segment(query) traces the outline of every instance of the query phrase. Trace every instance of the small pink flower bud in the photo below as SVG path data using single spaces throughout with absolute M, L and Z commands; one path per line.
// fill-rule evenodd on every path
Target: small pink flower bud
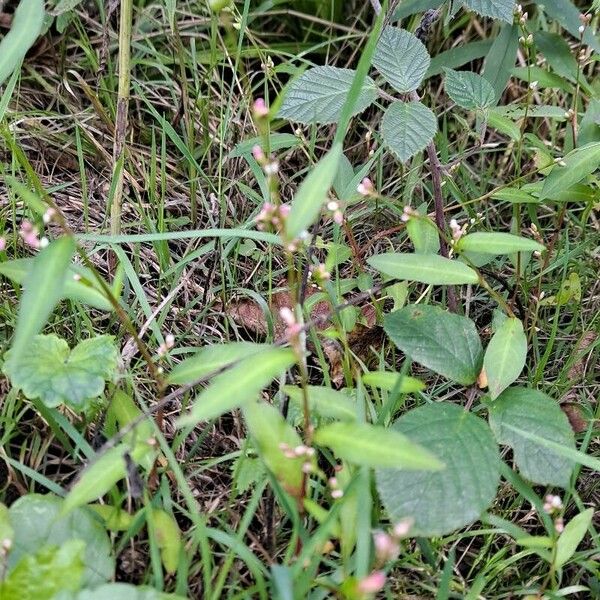
M 4 251 L 6 248 L 6 241 L 4 237 L 0 237 L 0 252 Z
M 394 536 L 398 538 L 402 538 L 406 537 L 409 533 L 413 523 L 412 519 L 407 518 L 402 520 L 395 524 L 393 531 Z
M 259 98 L 255 100 L 253 106 L 253 110 L 255 117 L 260 118 L 264 118 L 269 114 L 269 110 L 263 98 Z
M 344 494 L 342 490 L 340 489 L 336 489 L 331 492 L 331 497 L 334 499 L 338 499 L 342 498 Z
M 373 542 L 377 559 L 382 563 L 395 559 L 399 552 L 399 547 L 397 542 L 391 536 L 386 533 L 381 531 L 376 531 L 373 536 Z
M 386 581 L 386 574 L 382 571 L 374 571 L 359 582 L 358 587 L 358 592 L 365 594 L 372 594 L 376 593 L 381 590 L 384 586 Z
M 368 196 L 373 195 L 375 190 L 372 182 L 369 177 L 365 177 L 357 187 L 357 192 L 364 196 Z
M 262 146 L 256 145 L 252 147 L 252 154 L 255 159 L 259 163 L 264 161 L 266 158 L 265 154 L 261 147 Z
M 288 325 L 290 326 L 295 324 L 296 320 L 294 315 L 292 311 L 289 307 L 282 307 L 280 310 L 280 316 L 283 321 Z

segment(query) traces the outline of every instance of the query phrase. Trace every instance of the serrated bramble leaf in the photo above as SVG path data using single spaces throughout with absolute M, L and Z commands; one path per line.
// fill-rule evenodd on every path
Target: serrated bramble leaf
M 381 132 L 384 144 L 404 163 L 427 146 L 433 139 L 437 130 L 437 119 L 431 110 L 418 101 L 411 102 L 393 102 L 385 112 L 381 126 Z
M 78 411 L 85 410 L 89 401 L 98 397 L 103 393 L 106 381 L 113 378 L 117 364 L 117 351 L 112 336 L 97 336 L 81 342 L 71 351 L 66 341 L 54 335 L 40 335 L 34 337 L 26 353 L 19 362 L 11 360 L 11 350 L 7 354 L 7 359 L 2 370 L 9 378 L 13 386 L 21 389 L 27 398 L 34 399 L 38 398 L 47 406 L 51 408 L 64 403 Z
M 567 418 L 553 399 L 539 391 L 521 387 L 514 387 L 506 389 L 489 407 L 489 419 L 490 425 L 498 441 L 513 448 L 516 465 L 523 476 L 533 482 L 544 485 L 556 485 L 564 488 L 568 487 L 571 474 L 575 463 L 540 444 L 515 432 L 511 427 L 516 427 L 530 432 L 534 435 L 575 450 L 574 435 Z
M 261 390 L 268 385 L 276 377 L 292 365 L 296 359 L 292 349 L 276 348 L 271 348 L 262 352 L 250 356 L 214 378 L 209 385 L 195 400 L 189 414 L 179 419 L 177 426 L 181 427 L 212 419 L 252 401 L 256 400 Z
M 525 364 L 527 349 L 527 340 L 520 320 L 513 317 L 504 320 L 491 339 L 485 352 L 483 364 L 488 383 L 488 390 L 493 401 L 496 397 L 518 378 Z
M 424 448 L 414 443 L 397 431 L 368 423 L 334 423 L 318 429 L 315 433 L 314 440 L 317 444 L 331 448 L 338 457 L 355 464 L 372 467 L 391 467 L 399 469 L 424 470 L 443 470 L 443 463 Z
M 308 70 L 290 84 L 277 116 L 305 124 L 320 123 L 324 124 L 335 123 L 339 120 L 345 102 L 352 85 L 355 74 L 354 70 L 327 66 L 320 66 Z M 377 94 L 375 83 L 370 77 L 366 77 L 355 105 L 353 113 L 355 115 L 363 111 L 376 100 Z
M 385 508 L 393 522 L 408 518 L 413 519 L 412 536 L 440 536 L 474 522 L 493 501 L 499 481 L 499 452 L 490 430 L 483 420 L 455 405 L 447 403 L 434 403 L 411 410 L 394 423 L 393 428 L 428 450 L 443 461 L 445 468 L 439 471 L 406 471 L 394 469 L 378 469 L 376 473 L 377 487 Z
M 454 247 L 460 252 L 471 252 L 494 255 L 506 255 L 518 252 L 531 252 L 536 251 L 541 252 L 546 249 L 543 245 L 534 240 L 507 233 L 481 232 L 475 232 L 460 238 Z
M 450 313 L 438 307 L 427 305 L 409 305 L 386 316 L 384 320 L 384 330 L 397 347 L 417 362 L 437 373 L 463 385 L 469 385 L 475 382 L 481 370 L 483 355 L 482 346 L 473 321 L 465 317 Z
M 475 73 L 463 71 L 457 71 L 450 69 L 445 69 L 445 77 L 444 81 L 446 93 L 460 107 L 471 110 L 477 109 L 482 110 L 494 105 L 496 101 L 493 87 L 486 79 Z
M 387 253 L 370 257 L 367 261 L 369 265 L 388 276 L 401 279 L 436 285 L 475 284 L 479 282 L 479 276 L 473 269 L 461 262 L 430 254 Z
M 405 30 L 389 26 L 384 29 L 378 42 L 373 59 L 373 65 L 386 80 L 396 91 L 404 93 L 416 90 L 424 78 L 430 63 L 430 57 L 424 44 L 413 34 Z
M 515 4 L 515 0 L 461 0 L 461 3 L 465 5 L 468 9 L 472 10 L 480 14 L 480 15 L 502 20 L 512 24 Z

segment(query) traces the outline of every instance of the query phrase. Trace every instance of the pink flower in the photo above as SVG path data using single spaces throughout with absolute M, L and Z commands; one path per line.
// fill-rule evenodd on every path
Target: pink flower
M 369 196 L 374 194 L 375 189 L 373 184 L 369 177 L 365 177 L 357 187 L 357 192 L 364 196 Z
M 40 247 L 40 241 L 38 238 L 38 231 L 29 221 L 25 220 L 21 224 L 19 234 L 23 240 L 25 244 L 31 247 L 36 249 Z
M 269 110 L 263 98 L 259 98 L 255 100 L 253 106 L 253 110 L 255 117 L 259 118 L 263 118 L 269 115 Z
M 260 145 L 255 145 L 252 149 L 252 154 L 256 161 L 260 163 L 265 162 L 266 158 L 265 154 Z
M 364 594 L 373 594 L 379 591 L 384 587 L 386 580 L 386 574 L 382 571 L 373 571 L 372 573 L 360 581 L 358 585 L 358 591 Z
M 5 250 L 6 246 L 6 242 L 5 238 L 1 237 L 0 238 L 0 252 Z

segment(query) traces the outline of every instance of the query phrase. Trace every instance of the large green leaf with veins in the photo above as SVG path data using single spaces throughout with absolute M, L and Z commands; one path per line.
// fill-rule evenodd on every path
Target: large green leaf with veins
M 472 523 L 484 512 L 494 499 L 499 481 L 499 454 L 497 445 L 487 424 L 480 418 L 453 404 L 435 403 L 410 410 L 393 425 L 393 429 L 400 432 L 413 442 L 428 450 L 445 464 L 445 469 L 437 471 L 420 471 L 393 469 L 378 469 L 376 473 L 377 486 L 384 505 L 392 521 L 410 518 L 413 522 L 411 534 L 417 536 L 435 536 L 444 535 Z
M 438 307 L 426 305 L 409 305 L 386 316 L 384 320 L 384 330 L 397 347 L 417 362 L 437 373 L 463 385 L 469 385 L 475 382 L 481 370 L 483 358 L 482 346 L 473 321 L 465 317 L 450 313 Z

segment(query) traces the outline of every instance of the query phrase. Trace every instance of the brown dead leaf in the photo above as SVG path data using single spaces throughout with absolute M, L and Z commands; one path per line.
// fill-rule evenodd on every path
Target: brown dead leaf
M 565 413 L 574 432 L 579 433 L 586 431 L 588 427 L 588 422 L 580 405 L 576 403 L 567 402 L 560 405 L 561 410 Z
M 362 360 L 366 360 L 371 346 L 378 347 L 383 343 L 383 332 L 381 328 L 375 326 L 376 320 L 376 311 L 373 305 L 367 304 L 359 307 L 363 321 L 367 324 L 357 324 L 353 330 L 348 336 L 348 344 L 351 351 Z M 264 311 L 256 301 L 247 299 L 232 301 L 229 305 L 226 312 L 236 323 L 259 337 L 267 337 L 268 327 Z M 325 356 L 330 366 L 330 376 L 333 383 L 338 387 L 343 384 L 343 349 L 338 341 L 326 338 L 322 342 Z M 275 341 L 281 341 L 285 333 L 286 325 L 281 319 L 279 311 L 283 308 L 292 308 L 291 294 L 285 290 L 273 294 L 270 309 L 273 320 Z M 312 306 L 310 316 L 315 322 L 316 330 L 323 331 L 331 325 L 331 309 L 328 301 L 319 301 Z M 319 291 L 316 288 L 308 287 L 306 294 L 308 298 Z
M 578 357 L 575 363 L 571 367 L 568 372 L 568 376 L 571 381 L 579 381 L 585 374 L 587 353 L 587 349 L 597 340 L 597 334 L 592 331 L 587 331 L 581 338 L 576 345 L 573 353 Z

